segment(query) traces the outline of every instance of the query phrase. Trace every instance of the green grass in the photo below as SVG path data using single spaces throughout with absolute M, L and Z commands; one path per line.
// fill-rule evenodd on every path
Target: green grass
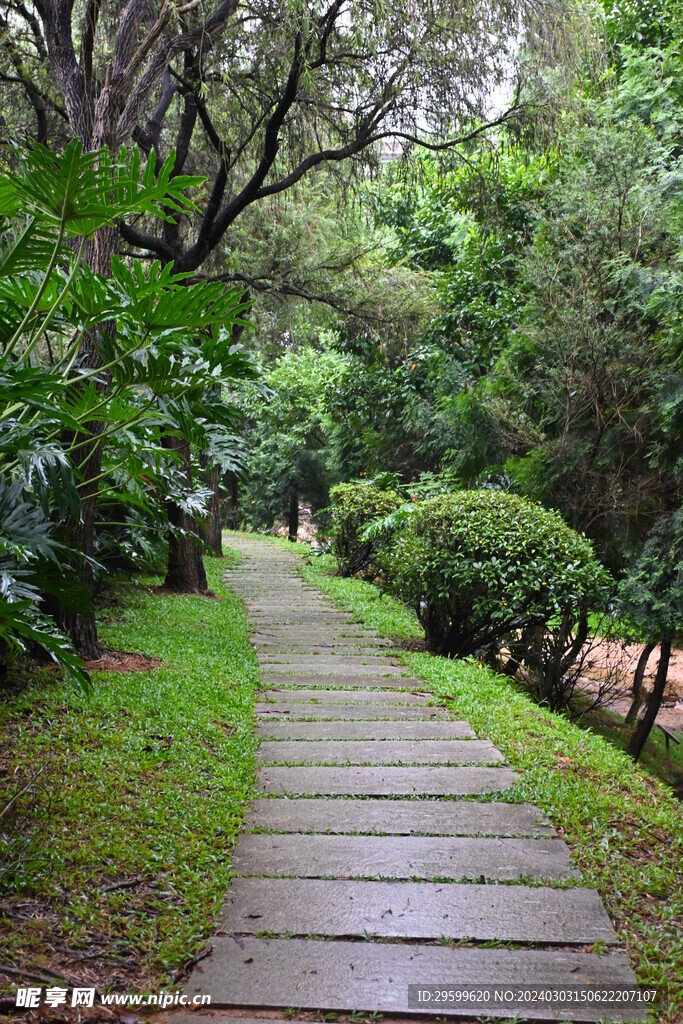
M 380 589 L 354 577 L 346 578 L 330 575 L 334 564 L 332 557 L 328 555 L 312 556 L 309 569 L 303 571 L 304 578 L 310 582 L 314 582 L 335 599 L 340 600 L 356 614 L 364 624 L 394 639 L 400 640 L 423 639 L 424 635 L 415 613 L 385 594 Z
M 665 736 L 659 728 L 654 727 L 639 760 L 640 766 L 667 784 L 674 786 L 683 786 L 683 741 L 677 745 L 671 740 L 669 756 L 667 756 Z M 602 736 L 619 749 L 625 751 L 633 731 L 633 726 L 626 726 L 623 719 L 606 708 L 602 708 L 588 714 L 582 720 L 581 725 Z
M 679 805 L 668 789 L 604 738 L 534 704 L 521 686 L 473 661 L 452 661 L 422 653 L 403 653 L 402 658 L 415 674 L 428 683 L 454 717 L 467 719 L 480 737 L 492 739 L 521 777 L 510 798 L 537 804 L 566 838 L 585 882 L 599 890 L 642 985 L 658 988 L 662 1000 L 652 1019 L 659 1024 L 673 1024 L 679 1020 L 683 997 L 683 823 Z M 422 636 L 417 620 L 387 595 L 380 598 L 373 584 L 330 576 L 330 559 L 315 557 L 302 562 L 302 577 L 332 596 L 343 607 L 384 636 L 417 639 Z
M 224 564 L 212 559 L 206 562 L 209 582 L 218 599 L 157 594 L 143 585 L 121 587 L 100 628 L 100 638 L 109 649 L 139 652 L 162 660 L 162 665 L 147 672 L 95 674 L 91 693 L 82 693 L 54 678 L 37 682 L 0 707 L 0 741 L 6 753 L 7 774 L 0 775 L 0 804 L 37 769 L 43 769 L 34 792 L 25 794 L 14 806 L 5 836 L 4 898 L 0 904 L 1 962 L 39 969 L 43 965 L 95 976 L 104 989 L 114 976 L 128 980 L 132 991 L 164 983 L 207 943 L 230 878 L 230 856 L 253 785 L 255 742 L 252 729 L 252 698 L 259 677 L 242 605 L 220 582 Z M 136 884 L 103 893 L 102 888 L 122 881 Z

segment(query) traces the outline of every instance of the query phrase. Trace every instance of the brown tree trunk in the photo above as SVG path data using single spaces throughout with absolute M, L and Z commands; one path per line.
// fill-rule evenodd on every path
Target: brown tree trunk
M 645 712 L 636 729 L 626 751 L 637 761 L 641 754 L 654 723 L 661 704 L 665 689 L 671 653 L 672 641 L 671 636 L 665 636 L 661 638 L 659 662 L 652 693 L 649 698 Z
M 65 531 L 68 543 L 82 553 L 83 559 L 80 575 L 83 584 L 94 598 L 94 577 L 92 565 L 94 550 L 96 511 L 99 478 L 102 466 L 102 435 L 105 424 L 97 421 L 87 424 L 88 433 L 76 436 L 73 440 L 78 457 L 79 492 L 81 501 L 80 519 L 67 518 Z M 98 641 L 96 620 L 94 610 L 85 612 L 57 605 L 51 609 L 57 625 L 68 635 L 77 651 L 86 659 L 94 659 L 102 656 L 102 648 Z M 119 235 L 117 228 L 103 228 L 85 246 L 85 256 L 91 270 L 105 277 L 111 274 L 111 257 L 117 251 Z M 101 357 L 91 334 L 86 334 L 83 342 L 81 368 L 88 367 L 95 368 L 101 365 Z M 101 328 L 113 336 L 116 330 L 116 322 L 110 321 Z M 98 386 L 104 390 L 109 386 L 106 381 Z M 80 387 L 75 379 L 74 388 Z
M 70 514 L 66 523 L 66 533 L 69 544 L 81 553 L 83 557 L 79 574 L 82 584 L 94 598 L 94 577 L 92 563 L 94 547 L 97 486 L 96 478 L 101 468 L 101 444 L 97 437 L 102 428 L 102 424 L 90 424 L 94 435 L 87 439 L 89 450 L 82 471 L 85 483 L 81 491 L 81 515 L 77 522 Z M 86 659 L 97 659 L 104 651 L 98 641 L 96 620 L 94 611 L 81 611 L 56 603 L 47 602 L 57 624 L 69 637 L 76 650 Z M 83 440 L 82 435 L 77 435 L 76 442 Z
M 299 514 L 298 492 L 296 488 L 292 488 L 290 496 L 289 515 L 288 538 L 290 542 L 296 542 L 298 538 Z
M 224 482 L 228 485 L 230 500 L 230 508 L 228 512 L 226 526 L 230 529 L 234 530 L 239 528 L 239 483 L 237 474 L 233 471 L 228 471 Z
M 641 653 L 634 673 L 632 693 L 632 703 L 626 716 L 625 723 L 630 725 L 635 723 L 643 700 L 643 692 L 642 688 L 645 671 L 651 654 L 657 645 L 653 642 L 645 645 Z
M 171 527 L 167 569 L 164 586 L 171 590 L 181 593 L 207 593 L 208 585 L 199 540 L 197 520 L 169 499 L 166 504 L 169 523 Z M 179 452 L 182 460 L 188 491 L 192 489 L 192 473 L 189 442 L 166 434 L 162 440 L 163 447 L 169 450 Z
M 207 533 L 207 541 L 215 557 L 223 558 L 222 546 L 222 524 L 220 508 L 220 497 L 219 492 L 220 470 L 219 466 L 213 466 L 209 476 L 209 480 L 212 493 L 206 527 Z
M 222 523 L 220 505 L 220 467 L 215 465 L 209 469 L 207 456 L 202 455 L 201 464 L 206 470 L 206 481 L 212 493 L 205 525 L 206 541 L 215 557 L 223 558 L 222 546 Z

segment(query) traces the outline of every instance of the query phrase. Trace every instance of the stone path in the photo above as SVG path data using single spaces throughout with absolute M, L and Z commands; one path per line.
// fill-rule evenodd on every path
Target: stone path
M 634 985 L 634 977 L 596 892 L 581 886 L 566 845 L 534 806 L 505 802 L 505 792 L 518 778 L 492 743 L 476 736 L 466 722 L 452 721 L 392 655 L 388 643 L 357 624 L 297 574 L 298 556 L 248 535 L 230 542 L 242 552 L 243 562 L 228 572 L 227 581 L 245 600 L 262 671 L 264 692 L 257 706 L 261 793 L 253 802 L 233 856 L 234 878 L 212 953 L 197 965 L 187 985 L 188 994 L 209 993 L 214 1008 L 246 1012 L 282 1010 L 364 1011 L 404 1017 L 413 1014 L 476 1020 L 476 1011 L 455 1003 L 409 1006 L 408 985 L 536 987 L 602 984 L 611 988 Z M 592 1004 L 561 1012 L 546 1002 L 495 1004 L 495 1017 L 541 1020 L 599 1021 L 605 1012 Z M 641 1021 L 641 1012 L 630 1008 L 603 1016 L 610 1021 Z M 237 1015 L 213 1018 L 237 1023 Z

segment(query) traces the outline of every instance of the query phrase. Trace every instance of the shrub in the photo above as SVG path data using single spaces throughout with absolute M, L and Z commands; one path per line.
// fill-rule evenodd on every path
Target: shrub
M 559 514 L 515 495 L 494 490 L 473 490 L 439 496 L 420 503 L 382 559 L 391 588 L 415 610 L 425 630 L 427 645 L 432 652 L 452 656 L 497 652 L 505 645 L 510 651 L 513 668 L 526 661 L 540 681 L 547 667 L 542 640 L 548 632 L 560 634 L 565 645 L 565 660 L 558 658 L 557 644 L 553 644 L 553 674 L 566 670 L 566 655 L 572 655 L 585 632 L 587 609 L 606 595 L 610 577 L 595 559 L 590 542 L 565 525 Z
M 375 519 L 387 516 L 401 505 L 401 498 L 395 490 L 385 490 L 367 483 L 348 483 L 334 486 L 330 492 L 331 504 L 331 525 L 330 530 L 333 540 L 333 551 L 337 560 L 339 575 L 349 576 L 368 568 L 378 547 L 379 541 L 375 539 L 365 539 L 362 535 L 366 527 Z

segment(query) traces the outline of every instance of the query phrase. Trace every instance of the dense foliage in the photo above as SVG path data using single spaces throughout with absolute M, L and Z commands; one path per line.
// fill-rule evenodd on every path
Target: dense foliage
M 250 363 L 232 344 L 230 330 L 242 313 L 241 293 L 220 283 L 186 284 L 155 263 L 146 270 L 113 260 L 109 278 L 93 273 L 83 259 L 84 248 L 122 216 L 150 210 L 164 217 L 189 206 L 185 192 L 195 180 L 171 175 L 172 161 L 157 168 L 152 157 L 141 173 L 139 155 L 85 153 L 73 142 L 60 158 L 41 148 L 33 149 L 17 173 L 0 177 L 0 342 L 0 422 L 4 439 L 0 459 L 0 567 L 1 575 L 0 648 L 3 664 L 14 651 L 41 648 L 84 681 L 66 636 L 56 626 L 71 614 L 91 611 L 92 579 L 104 570 L 97 558 L 113 546 L 120 564 L 140 550 L 136 540 L 171 534 L 165 514 L 168 502 L 200 512 L 206 497 L 187 482 L 168 439 L 183 439 L 233 466 L 238 453 L 229 425 L 235 421 L 235 410 L 220 400 L 208 401 L 207 391 L 251 374 Z M 79 545 L 85 505 L 100 498 L 97 546 Z M 116 541 L 107 540 L 112 525 L 117 529 Z M 118 522 L 105 522 L 115 512 Z
M 511 647 L 517 663 L 527 662 L 540 675 L 544 666 L 534 664 L 539 657 L 539 640 L 550 621 L 556 618 L 570 625 L 585 615 L 607 590 L 608 576 L 595 559 L 590 543 L 566 526 L 559 515 L 513 494 L 492 490 L 472 490 L 436 497 L 417 504 L 388 552 L 382 555 L 392 590 L 414 609 L 424 627 L 429 650 L 455 657 L 497 651 L 503 646 Z
M 331 511 L 330 532 L 332 536 L 332 547 L 338 564 L 340 576 L 349 576 L 368 569 L 377 550 L 377 542 L 365 535 L 367 527 L 375 520 L 388 516 L 400 506 L 401 498 L 394 489 L 382 489 L 367 482 L 336 485 L 331 492 Z

